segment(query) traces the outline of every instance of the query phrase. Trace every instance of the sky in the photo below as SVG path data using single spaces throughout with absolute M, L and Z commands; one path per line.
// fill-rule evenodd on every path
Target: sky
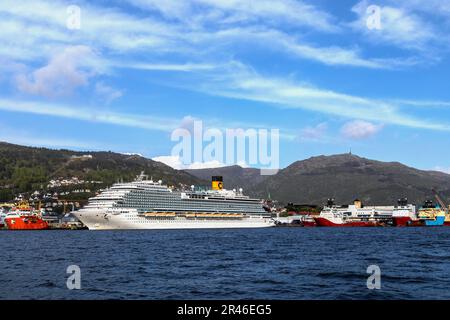
M 201 121 L 204 127 L 224 131 L 229 128 L 279 130 L 279 166 L 284 167 L 295 161 L 315 156 L 352 152 L 363 157 L 384 161 L 398 161 L 417 168 L 450 172 L 450 0 L 376 0 L 372 1 L 294 0 L 113 0 L 81 1 L 39 0 L 25 1 L 1 0 L 0 8 L 0 141 L 26 145 L 79 150 L 108 150 L 124 153 L 135 153 L 164 162 L 176 168 L 196 168 L 224 165 L 224 161 L 194 161 L 185 164 L 172 152 L 176 143 L 171 137 L 175 129 L 190 128 L 194 122 Z

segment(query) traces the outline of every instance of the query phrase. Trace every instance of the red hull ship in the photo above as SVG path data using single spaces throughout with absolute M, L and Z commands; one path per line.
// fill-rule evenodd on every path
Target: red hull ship
M 317 225 L 315 221 L 303 221 L 302 223 L 304 227 L 316 227 Z
M 410 217 L 394 217 L 392 218 L 393 226 L 398 227 L 403 227 L 411 225 L 412 220 L 411 219 Z
M 314 219 L 318 227 L 371 227 L 384 226 L 387 224 L 388 218 L 392 216 L 392 214 L 387 207 L 363 207 L 361 200 L 355 200 L 353 204 L 345 207 L 339 207 L 334 204 L 334 199 L 329 199 L 326 206 L 324 207 L 319 216 L 315 216 Z
M 408 198 L 402 198 L 398 200 L 398 205 L 394 209 L 392 215 L 392 225 L 396 227 L 416 226 L 420 225 L 420 221 L 418 219 L 415 206 L 408 204 Z
M 315 223 L 316 221 L 317 226 L 324 227 L 373 227 L 378 226 L 378 224 L 374 222 L 366 221 L 355 221 L 339 223 L 335 223 L 326 218 L 316 217 L 314 217 Z
M 48 229 L 49 227 L 48 223 L 42 219 L 42 217 L 39 213 L 35 213 L 35 211 L 24 202 L 17 207 L 12 210 L 12 212 L 5 217 L 4 221 L 6 225 L 9 230 L 41 230 Z
M 37 216 L 32 215 L 28 216 L 14 216 L 5 218 L 5 222 L 9 230 L 41 230 L 48 229 L 49 227 L 48 223 Z
M 418 220 L 414 220 L 409 217 L 394 217 L 392 218 L 393 226 L 398 227 L 412 227 L 423 226 L 424 224 L 422 221 Z

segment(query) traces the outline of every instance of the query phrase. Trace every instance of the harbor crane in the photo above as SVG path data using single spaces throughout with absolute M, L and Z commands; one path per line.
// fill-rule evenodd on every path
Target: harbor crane
M 433 188 L 432 191 L 434 195 L 434 196 L 438 202 L 441 207 L 447 212 L 445 213 L 449 213 L 449 211 L 450 207 L 445 204 L 445 203 L 439 195 L 440 194 L 436 191 L 437 190 Z

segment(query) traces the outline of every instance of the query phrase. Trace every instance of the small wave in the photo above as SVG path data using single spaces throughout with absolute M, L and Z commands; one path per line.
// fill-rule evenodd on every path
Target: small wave
M 347 279 L 345 280 L 352 279 L 357 279 L 357 280 L 366 278 L 366 274 L 365 273 L 347 272 L 343 272 L 332 271 L 328 272 L 320 272 L 316 274 L 317 277 L 324 278 L 328 278 Z
M 43 287 L 48 288 L 57 287 L 57 285 L 53 282 L 48 280 L 44 282 L 37 285 L 37 287 Z

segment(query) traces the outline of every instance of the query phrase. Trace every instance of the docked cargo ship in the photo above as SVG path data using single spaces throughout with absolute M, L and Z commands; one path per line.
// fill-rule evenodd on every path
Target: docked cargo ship
M 445 213 L 444 226 L 450 226 L 450 206 L 446 205 L 442 198 L 440 196 L 437 190 L 435 189 L 432 190 L 438 203 L 439 203 L 441 209 L 445 210 Z
M 327 204 L 321 212 L 319 216 L 313 217 L 318 227 L 371 227 L 385 225 L 392 217 L 393 207 L 363 207 L 361 201 L 355 199 L 354 204 L 344 207 L 335 206 L 333 199 L 329 199 Z
M 402 198 L 404 199 L 399 199 L 398 204 L 394 209 L 392 215 L 392 220 L 393 226 L 401 227 L 413 225 L 417 225 L 419 222 L 416 212 L 416 208 L 413 204 L 408 204 L 408 198 Z
M 446 218 L 446 211 L 439 206 L 434 204 L 432 200 L 427 200 L 424 204 L 418 211 L 418 224 L 425 226 L 443 226 L 445 222 Z
M 162 184 L 162 181 L 154 182 L 142 173 L 135 181 L 128 183 L 117 183 L 89 200 L 88 204 L 84 208 L 73 213 L 79 220 L 91 230 L 128 229 L 186 229 L 209 228 L 252 228 L 271 227 L 275 225 L 275 221 L 271 218 L 271 214 L 263 209 L 263 203 L 259 200 L 243 195 L 242 190 L 223 190 L 223 177 L 212 177 L 212 190 L 196 190 L 193 185 L 189 191 L 177 191 Z
M 32 208 L 26 203 L 22 202 L 8 213 L 4 219 L 6 225 L 9 230 L 41 230 L 48 229 L 49 227 L 48 223 L 42 219 L 42 215 L 40 210 L 36 210 Z

